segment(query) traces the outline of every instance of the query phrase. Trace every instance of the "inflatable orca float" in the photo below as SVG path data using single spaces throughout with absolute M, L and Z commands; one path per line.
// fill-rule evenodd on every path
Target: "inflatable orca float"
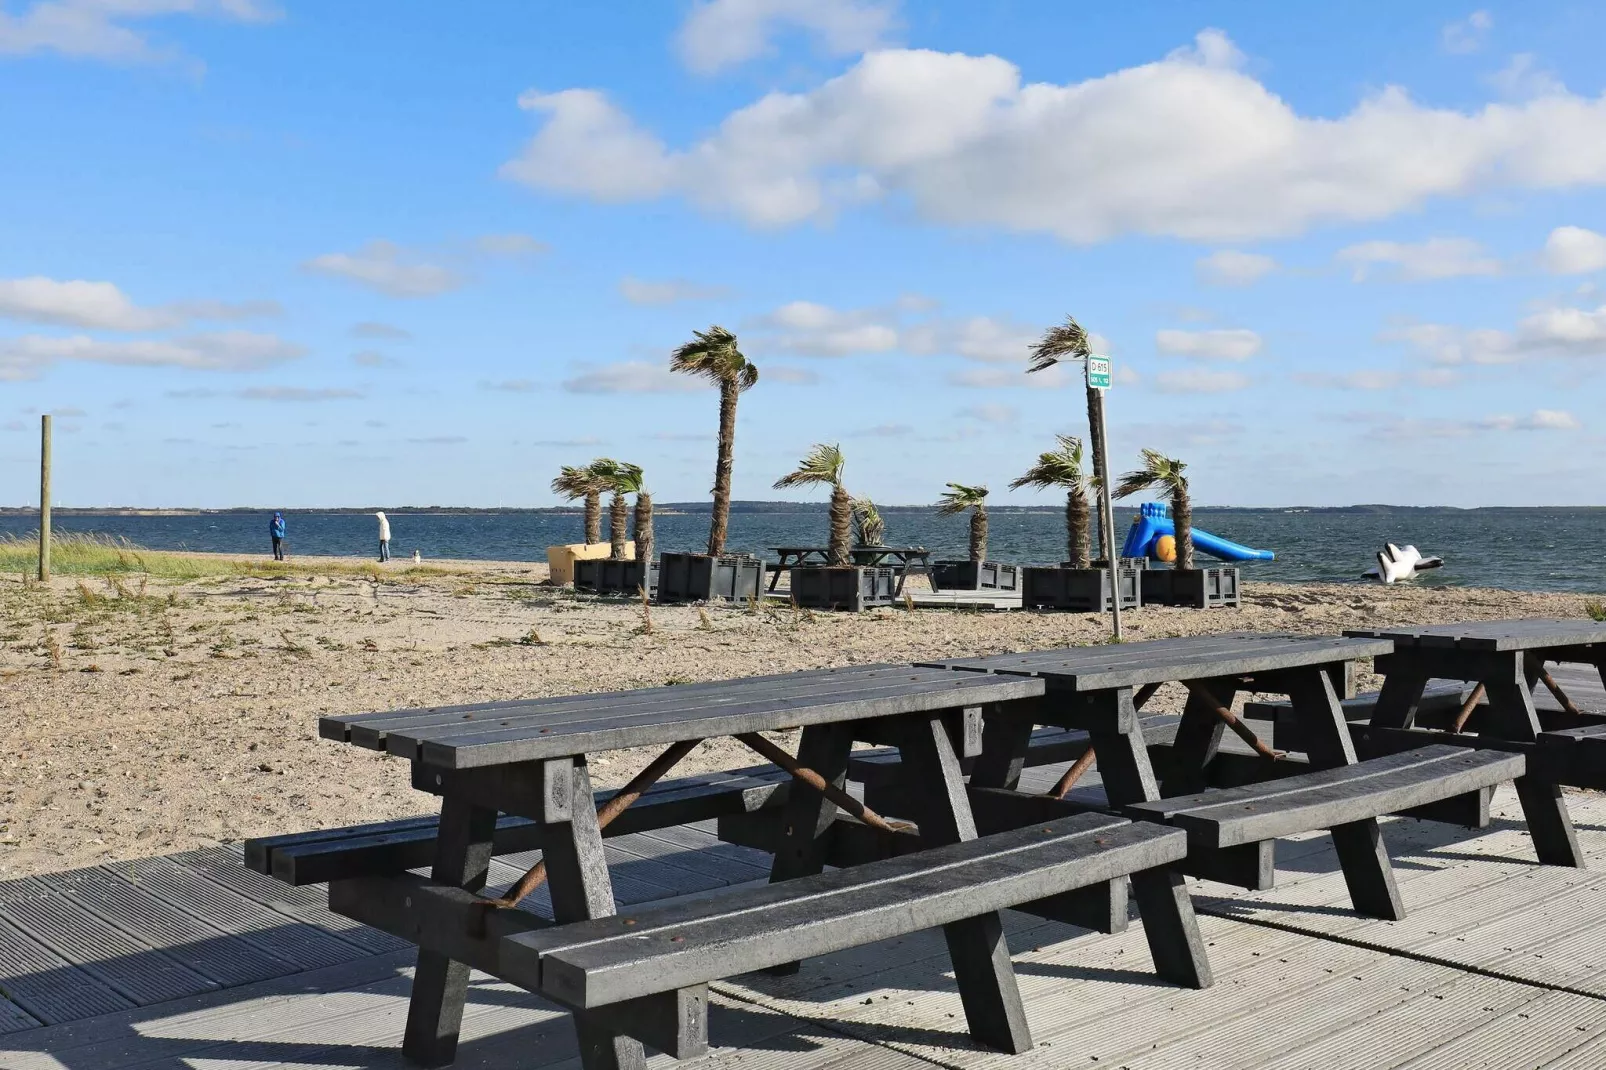
M 1375 578 L 1386 584 L 1390 584 L 1413 577 L 1417 572 L 1443 567 L 1443 558 L 1436 556 L 1424 556 L 1414 546 L 1408 545 L 1403 548 L 1389 542 L 1377 555 L 1378 565 L 1362 574 L 1367 578 Z

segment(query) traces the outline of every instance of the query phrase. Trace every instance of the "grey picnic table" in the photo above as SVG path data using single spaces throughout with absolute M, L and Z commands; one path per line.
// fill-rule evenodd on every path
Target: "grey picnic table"
M 973 787 L 1015 790 L 1038 724 L 1086 730 L 1110 807 L 1122 812 L 1173 821 L 1179 814 L 1217 837 L 1204 850 L 1190 850 L 1187 872 L 1252 887 L 1271 887 L 1273 859 L 1270 836 L 1329 827 L 1354 904 L 1361 914 L 1395 920 L 1405 915 L 1375 815 L 1447 797 L 1453 780 L 1439 772 L 1451 755 L 1437 754 L 1412 769 L 1406 761 L 1365 778 L 1334 686 L 1354 660 L 1392 653 L 1395 644 L 1387 640 L 1270 634 L 1228 634 L 933 661 L 930 666 L 1043 679 L 1045 697 L 988 708 L 982 750 L 970 780 Z M 1310 774 L 1279 778 L 1278 761 L 1267 762 L 1270 784 L 1225 790 L 1211 787 L 1211 772 L 1228 722 L 1222 716 L 1239 692 L 1286 694 L 1304 737 Z M 1157 780 L 1137 713 L 1162 683 L 1188 684 L 1189 696 L 1169 750 L 1169 770 Z M 1132 877 L 1138 902 L 1171 894 L 1154 876 Z M 1220 831 L 1235 824 L 1244 834 L 1228 846 Z M 1373 816 L 1360 816 L 1370 798 Z
M 853 565 L 863 567 L 879 567 L 885 565 L 898 569 L 898 580 L 894 594 L 901 597 L 907 576 L 911 573 L 918 573 L 926 576 L 934 591 L 938 590 L 930 565 L 930 552 L 923 547 L 909 546 L 855 546 L 849 551 Z M 774 592 L 782 572 L 797 567 L 825 567 L 828 563 L 829 550 L 825 547 L 770 547 L 779 559 L 772 572 L 769 590 Z
M 943 926 L 970 1030 L 977 1041 L 1005 1051 L 1024 1051 L 1031 1043 L 997 909 L 1082 886 L 1064 876 L 1082 862 L 1061 852 L 1054 877 L 1033 868 L 1053 827 L 1025 830 L 999 849 L 978 838 L 959 764 L 981 750 L 982 707 L 1041 696 L 1042 680 L 902 666 L 853 667 L 621 692 L 322 718 L 321 736 L 390 753 L 413 764 L 413 784 L 442 796 L 431 878 L 372 870 L 379 855 L 417 865 L 416 830 L 409 825 L 361 837 L 363 867 L 330 882 L 330 908 L 410 938 L 420 947 L 404 1043 L 404 1054 L 422 1065 L 441 1066 L 454 1058 L 471 964 L 569 1003 L 586 1068 L 644 1067 L 642 1036 L 673 1035 L 652 1045 L 679 1055 L 686 1035 L 701 1030 L 706 1051 L 706 981 L 759 968 L 787 968 L 763 942 L 763 926 L 787 919 L 799 942 L 783 949 L 799 958 L 917 928 Z M 617 919 L 600 826 L 610 820 L 595 812 L 586 756 L 626 748 L 669 746 L 801 726 L 797 762 L 841 790 L 855 741 L 895 744 L 928 788 L 916 809 L 919 851 L 905 844 L 884 861 L 823 874 L 832 823 L 852 820 L 806 779 L 792 780 L 780 801 L 771 881 L 845 881 L 881 865 L 868 889 L 825 887 L 812 901 L 755 903 L 729 918 L 668 919 L 684 947 L 656 943 L 665 972 L 656 979 L 629 971 L 634 918 Z M 490 857 L 508 839 L 541 845 L 556 927 L 537 932 L 525 911 L 479 909 Z M 1088 819 L 1060 839 L 1107 868 L 1098 879 L 1123 881 L 1129 869 L 1103 856 L 1123 852 L 1129 867 L 1165 865 L 1186 853 L 1182 836 L 1162 843 L 1149 826 L 1109 816 Z M 806 941 L 831 894 L 892 898 L 835 920 L 837 945 Z M 1152 924 L 1203 953 L 1186 893 Z M 289 842 L 303 835 L 246 845 L 275 875 L 296 862 Z M 632 997 L 655 980 L 671 1002 L 638 999 L 595 1008 L 595 1003 Z M 570 946 L 555 956 L 549 934 L 570 931 Z M 754 787 L 734 794 L 736 808 L 756 806 Z M 949 878 L 920 869 L 926 856 L 940 861 Z M 1210 980 L 1201 956 L 1192 983 Z M 958 885 L 937 894 L 943 878 Z M 397 837 L 412 837 L 401 855 Z
M 1599 718 L 1565 714 L 1546 731 L 1532 695 L 1546 675 L 1548 661 L 1594 665 L 1606 685 L 1606 623 L 1568 619 L 1520 619 L 1350 630 L 1344 634 L 1389 642 L 1393 650 L 1375 664 L 1386 678 L 1368 727 L 1356 729 L 1362 737 L 1384 747 L 1443 742 L 1482 746 L 1509 746 L 1536 759 L 1516 785 L 1538 858 L 1544 863 L 1582 868 L 1586 864 L 1562 795 L 1561 784 L 1606 788 L 1606 767 L 1581 768 L 1572 776 L 1573 743 L 1605 734 Z M 1448 729 L 1428 730 L 1418 724 L 1418 707 L 1432 679 L 1459 680 L 1477 685 L 1486 697 L 1487 709 L 1475 710 L 1469 701 L 1466 716 Z

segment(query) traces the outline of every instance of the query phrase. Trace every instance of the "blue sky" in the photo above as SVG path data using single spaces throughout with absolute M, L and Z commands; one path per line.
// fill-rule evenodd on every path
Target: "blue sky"
M 922 3 L 887 0 L 702 0 L 602 4 L 211 0 L 0 0 L 0 502 L 27 503 L 36 492 L 37 413 L 56 412 L 57 502 L 75 505 L 549 504 L 554 469 L 604 453 L 643 464 L 659 501 L 704 498 L 712 475 L 715 395 L 664 370 L 669 349 L 712 322 L 737 331 L 762 380 L 741 402 L 735 495 L 757 499 L 816 440 L 843 443 L 850 491 L 891 503 L 932 501 L 947 480 L 990 484 L 996 501 L 1047 501 L 1005 487 L 1058 432 L 1084 431 L 1076 376 L 1024 376 L 1026 343 L 1069 313 L 1097 334 L 1119 370 L 1109 401 L 1114 467 L 1123 471 L 1147 445 L 1187 459 L 1197 500 L 1214 504 L 1606 504 L 1601 413 L 1606 389 L 1606 100 L 1599 57 L 1606 12 L 1593 4 L 1162 4 Z

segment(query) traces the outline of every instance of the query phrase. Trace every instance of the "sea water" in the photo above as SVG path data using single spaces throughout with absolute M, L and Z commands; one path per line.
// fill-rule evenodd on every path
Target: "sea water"
M 1416 545 L 1424 554 L 1444 556 L 1445 568 L 1419 576 L 1417 583 L 1596 593 L 1606 591 L 1606 561 L 1599 552 L 1606 509 L 1540 508 L 1452 510 L 1370 507 L 1360 510 L 1195 510 L 1195 526 L 1244 545 L 1275 551 L 1276 561 L 1243 563 L 1245 578 L 1284 581 L 1356 581 L 1385 542 Z M 415 512 L 387 507 L 393 531 L 392 555 L 409 559 L 417 549 L 424 559 L 544 560 L 547 545 L 582 541 L 583 529 L 580 515 L 531 511 Z M 118 536 L 150 549 L 269 554 L 268 512 L 231 511 L 180 515 L 55 514 L 55 531 Z M 1064 512 L 995 510 L 990 515 L 989 558 L 1019 564 L 1056 564 L 1065 558 Z M 368 513 L 287 511 L 289 554 L 377 556 L 377 521 Z M 727 550 L 773 556 L 772 547 L 825 545 L 826 517 L 824 507 L 803 511 L 737 511 L 731 515 Z M 939 517 L 933 509 L 883 510 L 889 545 L 923 545 L 940 558 L 967 556 L 968 517 Z M 655 521 L 657 549 L 700 552 L 705 548 L 709 519 L 706 513 L 661 511 Z M 22 535 L 36 530 L 37 519 L 27 514 L 0 515 L 0 533 Z M 1123 538 L 1135 510 L 1117 507 L 1117 527 Z

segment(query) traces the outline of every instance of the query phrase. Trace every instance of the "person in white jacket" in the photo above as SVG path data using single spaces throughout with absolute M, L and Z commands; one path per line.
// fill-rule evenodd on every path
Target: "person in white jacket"
M 379 528 L 379 562 L 387 562 L 390 558 L 389 544 L 391 539 L 390 525 L 386 515 L 382 510 L 375 514 L 378 520 Z

